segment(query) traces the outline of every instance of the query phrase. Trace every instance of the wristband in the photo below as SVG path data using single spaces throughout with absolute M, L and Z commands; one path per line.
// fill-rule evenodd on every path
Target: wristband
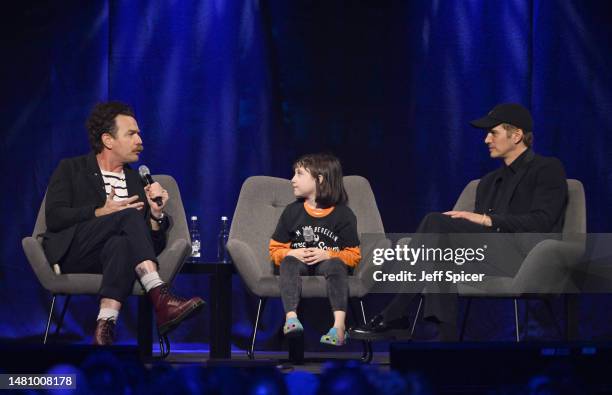
M 157 224 L 162 225 L 165 219 L 165 214 L 162 210 L 160 217 L 156 217 L 152 214 L 150 214 L 151 219 L 155 221 Z

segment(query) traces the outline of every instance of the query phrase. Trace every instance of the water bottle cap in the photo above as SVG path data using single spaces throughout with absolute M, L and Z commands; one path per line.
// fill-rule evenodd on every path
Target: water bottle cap
M 227 216 L 222 216 L 221 219 L 223 221 L 227 221 L 228 220 Z
M 191 216 L 191 220 L 194 221 L 192 220 L 196 220 L 199 218 L 196 216 Z

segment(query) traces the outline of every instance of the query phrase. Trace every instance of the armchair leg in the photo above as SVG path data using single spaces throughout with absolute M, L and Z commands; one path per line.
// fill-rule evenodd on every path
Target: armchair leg
M 162 336 L 158 335 L 159 339 L 160 357 L 158 358 L 162 360 L 164 359 L 169 355 L 170 351 L 170 342 L 167 336 L 167 335 Z
M 57 295 L 53 294 L 47 322 L 43 340 L 43 344 L 46 344 L 47 342 L 48 335 L 51 321 L 53 314 L 56 297 L 56 296 Z
M 515 298 L 513 299 L 514 303 L 514 310 L 515 322 L 515 326 L 516 342 L 520 342 L 519 322 L 518 315 L 518 300 Z
M 529 339 L 529 332 L 528 334 L 529 326 L 529 301 L 527 298 L 524 302 L 524 315 L 523 326 L 524 324 L 523 333 L 523 340 Z
M 258 305 L 257 313 L 255 322 L 251 339 L 251 343 L 250 348 L 251 349 L 247 350 L 247 355 L 249 359 L 254 359 L 254 351 L 257 332 L 258 325 L 260 317 L 263 312 L 265 308 L 266 300 L 266 298 L 259 298 Z
M 363 301 L 361 298 L 359 301 L 361 310 L 363 323 L 366 324 L 367 322 L 366 315 L 364 307 Z
M 63 324 L 64 318 L 70 301 L 71 295 L 66 295 L 66 297 L 61 313 L 55 332 L 56 337 L 59 333 Z
M 423 301 L 423 297 L 424 296 L 420 295 L 419 300 L 419 302 L 416 313 L 414 317 L 413 322 L 411 328 L 410 337 L 412 338 L 414 334 L 417 320 L 418 320 L 422 305 Z
M 355 301 L 354 299 L 349 299 L 349 306 L 351 310 L 351 314 L 354 318 L 355 324 L 359 323 L 359 315 L 364 324 L 367 323 L 363 301 L 362 299 L 359 299 L 360 312 L 357 312 L 353 303 L 351 303 Z M 370 363 L 372 359 L 373 355 L 371 342 L 366 340 L 361 340 L 362 345 L 363 349 L 360 361 L 364 363 Z
M 465 330 L 467 325 L 468 320 L 471 307 L 472 299 L 473 298 L 468 298 L 466 308 L 460 333 L 460 338 L 459 336 L 460 341 L 463 341 L 464 339 Z
M 364 340 L 363 342 L 362 340 L 363 350 L 362 355 L 360 359 L 363 363 L 368 363 L 368 364 L 372 361 L 373 357 L 372 343 L 369 341 Z M 367 322 L 364 306 L 363 301 L 362 299 L 359 300 L 361 311 L 362 319 L 364 324 L 368 323 Z

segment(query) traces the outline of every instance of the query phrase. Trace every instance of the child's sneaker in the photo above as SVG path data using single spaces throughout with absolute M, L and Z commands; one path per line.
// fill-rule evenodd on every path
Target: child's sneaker
M 336 346 L 342 346 L 346 344 L 349 336 L 347 331 L 344 332 L 344 339 L 341 343 L 338 333 L 337 328 L 334 327 L 329 330 L 327 334 L 323 335 L 320 340 L 321 343 Z
M 283 327 L 283 332 L 285 336 L 289 336 L 289 337 L 301 335 L 303 332 L 303 327 L 297 317 L 293 317 L 286 319 L 285 323 Z

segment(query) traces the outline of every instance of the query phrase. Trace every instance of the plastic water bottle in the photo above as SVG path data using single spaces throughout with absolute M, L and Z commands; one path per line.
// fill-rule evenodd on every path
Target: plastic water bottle
M 192 247 L 192 251 L 191 256 L 193 258 L 199 258 L 201 255 L 201 242 L 199 229 L 198 218 L 197 216 L 192 216 L 191 218 L 190 231 L 190 235 Z
M 226 247 L 227 242 L 229 237 L 229 225 L 227 216 L 221 216 L 221 226 L 220 231 L 218 237 L 218 249 L 217 258 L 218 262 L 228 263 L 232 261 Z

